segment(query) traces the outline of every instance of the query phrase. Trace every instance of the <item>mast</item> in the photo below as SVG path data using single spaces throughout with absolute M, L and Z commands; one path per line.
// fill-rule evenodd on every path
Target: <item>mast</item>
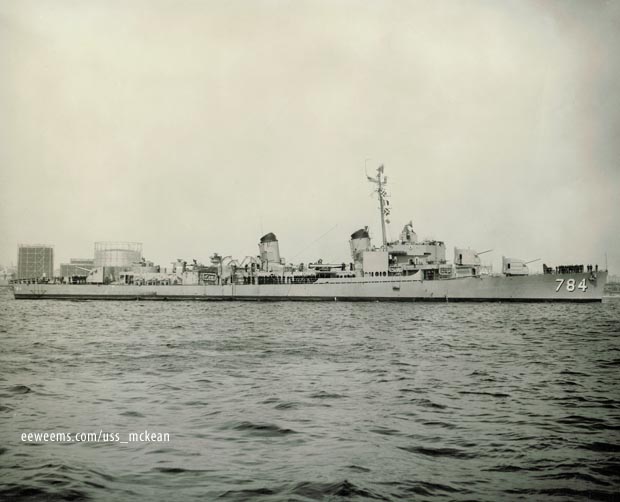
M 382 233 L 382 240 L 384 249 L 387 245 L 386 226 L 386 221 L 388 224 L 390 220 L 386 220 L 386 216 L 389 216 L 390 212 L 389 205 L 389 201 L 387 198 L 387 193 L 384 188 L 387 183 L 387 178 L 384 174 L 384 165 L 381 165 L 377 170 L 377 174 L 374 178 L 367 175 L 367 180 L 377 185 L 376 193 L 377 192 L 380 205 L 380 210 Z

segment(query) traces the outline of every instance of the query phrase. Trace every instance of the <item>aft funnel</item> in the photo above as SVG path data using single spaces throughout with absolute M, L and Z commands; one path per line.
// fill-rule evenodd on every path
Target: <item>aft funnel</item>
M 274 233 L 269 233 L 261 237 L 259 244 L 259 249 L 260 259 L 263 264 L 270 263 L 280 263 L 280 257 L 279 246 L 278 241 Z

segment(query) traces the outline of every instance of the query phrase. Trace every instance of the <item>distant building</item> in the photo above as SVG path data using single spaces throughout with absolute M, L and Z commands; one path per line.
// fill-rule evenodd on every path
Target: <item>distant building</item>
M 95 267 L 94 263 L 94 259 L 84 259 L 72 258 L 69 263 L 60 264 L 60 270 L 59 275 L 64 278 L 71 277 L 87 277 L 90 271 Z
M 8 286 L 11 280 L 15 279 L 16 275 L 16 270 L 14 266 L 8 267 L 4 267 L 0 266 L 0 286 Z
M 53 247 L 46 245 L 26 245 L 20 244 L 18 248 L 17 280 L 23 280 L 28 279 L 33 280 L 45 278 L 49 279 L 53 279 Z

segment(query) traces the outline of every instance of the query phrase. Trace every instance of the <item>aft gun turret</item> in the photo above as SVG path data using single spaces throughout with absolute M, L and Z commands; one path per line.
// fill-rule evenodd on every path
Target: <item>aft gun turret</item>
M 531 260 L 526 262 L 526 261 L 520 259 L 504 257 L 503 255 L 502 260 L 502 272 L 507 276 L 525 276 L 529 275 L 529 269 L 527 265 L 534 262 L 541 260 L 539 259 Z

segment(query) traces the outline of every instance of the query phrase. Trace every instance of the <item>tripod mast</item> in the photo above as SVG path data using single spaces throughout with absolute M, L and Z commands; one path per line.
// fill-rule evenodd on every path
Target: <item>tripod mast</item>
M 390 215 L 389 202 L 387 198 L 387 193 L 384 188 L 387 183 L 387 178 L 384 174 L 384 165 L 382 165 L 377 169 L 377 173 L 376 177 L 371 177 L 367 175 L 367 180 L 377 185 L 376 191 L 378 195 L 382 231 L 382 240 L 384 249 L 387 245 L 386 224 L 390 222 L 385 218 Z

